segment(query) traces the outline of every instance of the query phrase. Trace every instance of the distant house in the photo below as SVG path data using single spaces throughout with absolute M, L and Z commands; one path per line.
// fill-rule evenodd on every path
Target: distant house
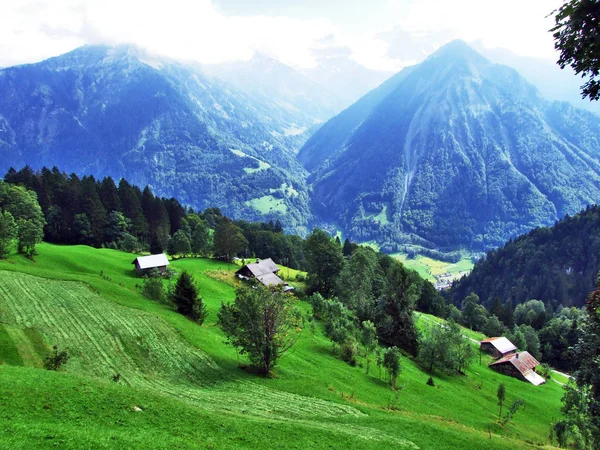
M 142 257 L 138 257 L 131 263 L 135 265 L 135 269 L 139 274 L 143 274 L 148 272 L 155 268 L 159 270 L 160 273 L 164 273 L 169 262 L 165 254 L 158 254 L 154 255 L 146 256 Z
M 500 358 L 510 354 L 514 354 L 517 349 L 515 345 L 510 342 L 507 338 L 503 337 L 493 337 L 484 340 L 480 342 L 480 349 L 490 354 L 496 358 Z
M 490 367 L 500 372 L 529 382 L 537 386 L 546 382 L 543 378 L 536 373 L 535 369 L 540 363 L 531 355 L 525 351 L 523 352 L 509 354 L 490 364 Z
M 238 278 L 247 280 L 251 279 L 255 279 L 266 286 L 273 286 L 284 285 L 284 291 L 288 291 L 293 290 L 293 287 L 287 285 L 277 274 L 281 269 L 275 264 L 271 258 L 261 260 L 257 259 L 254 263 L 247 264 L 237 271 L 236 274 Z

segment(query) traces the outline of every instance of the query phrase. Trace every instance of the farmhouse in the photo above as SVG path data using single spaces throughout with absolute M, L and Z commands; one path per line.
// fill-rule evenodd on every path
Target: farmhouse
M 537 386 L 546 382 L 544 379 L 535 372 L 535 367 L 540 364 L 532 355 L 525 351 L 523 352 L 510 354 L 501 358 L 489 365 L 494 369 L 500 372 L 529 382 Z
M 251 263 L 244 266 L 236 272 L 238 278 L 247 280 L 250 279 L 256 279 L 266 286 L 270 286 L 285 285 L 284 291 L 288 291 L 293 290 L 293 287 L 287 285 L 277 274 L 280 269 L 273 261 L 271 258 L 261 260 L 257 259 L 255 263 Z
M 164 273 L 169 262 L 165 254 L 157 254 L 155 255 L 146 256 L 142 257 L 138 257 L 131 263 L 135 265 L 135 271 L 141 274 L 146 273 L 155 268 L 159 270 L 159 272 Z
M 496 358 L 500 358 L 507 355 L 515 353 L 517 349 L 507 338 L 503 337 L 493 337 L 484 340 L 480 342 L 480 349 L 489 353 Z

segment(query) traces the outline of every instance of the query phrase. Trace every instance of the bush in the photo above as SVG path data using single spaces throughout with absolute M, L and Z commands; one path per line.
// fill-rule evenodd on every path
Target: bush
M 59 351 L 58 346 L 54 344 L 52 354 L 45 358 L 44 362 L 44 366 L 47 370 L 51 370 L 55 371 L 59 370 L 62 366 L 68 362 L 69 356 L 66 350 Z
M 295 279 L 299 282 L 304 282 L 306 280 L 306 276 L 305 275 L 301 273 L 297 273 Z
M 434 385 L 435 387 L 435 384 L 433 378 L 430 376 L 427 381 L 426 384 L 433 387 Z
M 164 303 L 166 303 L 167 298 L 165 289 L 164 288 L 162 280 L 159 278 L 150 277 L 145 280 L 142 289 L 142 293 L 146 298 Z
M 340 358 L 352 366 L 356 366 L 357 361 L 356 357 L 358 353 L 358 346 L 355 340 L 349 337 L 342 344 L 340 348 Z

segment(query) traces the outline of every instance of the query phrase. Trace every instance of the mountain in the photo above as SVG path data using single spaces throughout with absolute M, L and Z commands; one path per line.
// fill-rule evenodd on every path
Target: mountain
M 581 212 L 561 220 L 551 227 L 538 228 L 509 242 L 497 250 L 489 252 L 486 257 L 477 263 L 470 275 L 454 283 L 449 295 L 457 305 L 471 292 L 477 293 L 485 305 L 490 306 L 497 297 L 505 301 L 512 301 L 513 305 L 533 299 L 541 300 L 555 308 L 559 305 L 582 307 L 587 296 L 594 288 L 596 277 L 600 268 L 600 206 L 592 206 Z
M 562 103 L 545 101 L 534 87 L 509 67 L 493 64 L 460 40 L 444 46 L 419 65 L 407 68 L 321 127 L 307 142 L 298 156 L 311 175 L 315 211 L 323 222 L 334 224 L 355 241 L 378 240 L 388 252 L 398 250 L 402 243 L 413 243 L 429 248 L 449 248 L 464 247 L 480 251 L 501 245 L 510 238 L 538 226 L 550 224 L 567 213 L 573 213 L 600 198 L 600 118 Z
M 474 42 L 473 46 L 477 51 L 494 63 L 508 65 L 516 70 L 539 90 L 543 97 L 550 100 L 565 101 L 579 108 L 600 114 L 600 103 L 581 98 L 580 87 L 583 83 L 582 78 L 574 73 L 570 67 L 561 70 L 555 61 L 545 59 L 521 56 L 504 49 L 497 48 L 493 49 L 484 47 L 480 42 Z
M 64 55 L 35 64 L 7 68 L 0 71 L 0 171 L 28 164 L 34 168 L 57 165 L 61 170 L 100 177 L 126 178 L 137 185 L 149 184 L 157 195 L 178 197 L 183 203 L 200 208 L 217 205 L 234 218 L 259 219 L 279 218 L 289 231 L 305 232 L 310 216 L 308 194 L 304 183 L 306 173 L 294 156 L 304 139 L 289 131 L 323 119 L 327 113 L 322 111 L 315 117 L 276 100 L 268 102 L 251 92 L 247 93 L 226 82 L 207 75 L 197 66 L 154 57 L 132 47 L 85 46 Z M 319 110 L 320 100 L 316 96 L 314 112 Z
M 292 116 L 297 123 L 291 123 L 283 131 L 284 136 L 298 136 L 302 138 L 299 148 L 308 137 L 311 127 L 323 123 L 341 111 L 345 103 L 342 99 L 287 65 L 260 53 L 255 53 L 254 57 L 248 61 L 243 61 L 201 66 L 205 73 L 229 83 L 253 98 L 256 103 L 269 105 L 273 111 L 281 110 L 282 120 L 287 116 Z
M 369 69 L 350 58 L 349 50 L 339 49 L 329 49 L 331 50 L 314 51 L 317 63 L 315 67 L 301 70 L 301 73 L 307 77 L 325 88 L 343 101 L 342 106 L 346 108 L 390 77 L 394 73 Z

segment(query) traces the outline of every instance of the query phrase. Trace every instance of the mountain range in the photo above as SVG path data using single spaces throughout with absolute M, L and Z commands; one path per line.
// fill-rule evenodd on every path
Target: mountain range
M 401 71 L 342 111 L 351 99 L 316 81 L 318 75 L 300 72 L 258 53 L 250 61 L 209 66 L 157 57 L 131 46 L 86 46 L 43 62 L 0 69 L 0 171 L 28 164 L 34 168 L 55 165 L 67 172 L 124 178 L 138 185 L 149 185 L 159 196 L 176 196 L 182 203 L 198 208 L 217 206 L 230 216 L 252 220 L 279 219 L 290 232 L 306 233 L 314 224 L 340 229 L 355 242 L 376 241 L 392 252 L 408 245 L 445 249 L 463 247 L 480 252 L 501 245 L 509 238 L 579 210 L 600 198 L 600 118 L 564 103 L 544 101 L 539 92 L 513 69 L 490 62 L 463 42 L 456 41 L 446 45 L 419 64 Z M 345 85 L 341 73 L 338 86 Z
M 294 156 L 306 139 L 301 133 L 336 112 L 334 96 L 326 96 L 308 79 L 296 80 L 295 92 L 278 92 L 276 86 L 266 93 L 256 89 L 240 89 L 233 83 L 208 75 L 201 66 L 154 57 L 132 46 L 87 46 L 40 63 L 0 69 L 0 171 L 27 164 L 35 168 L 55 165 L 64 171 L 101 177 L 126 178 L 134 183 L 151 186 L 158 195 L 175 196 L 182 202 L 201 209 L 217 205 L 232 216 L 253 219 L 268 217 L 277 218 L 291 231 L 306 232 L 310 214 L 305 172 Z
M 373 240 L 384 243 L 384 250 L 396 251 L 403 242 L 432 248 L 457 247 L 463 246 L 481 251 L 498 246 L 510 238 L 538 226 L 550 224 L 567 213 L 573 213 L 600 198 L 600 121 L 597 116 L 564 103 L 545 101 L 534 87 L 511 68 L 490 62 L 460 40 L 446 45 L 418 65 L 405 69 L 321 127 L 306 143 L 298 156 L 310 174 L 314 212 L 323 220 L 344 229 L 350 238 L 359 242 Z

